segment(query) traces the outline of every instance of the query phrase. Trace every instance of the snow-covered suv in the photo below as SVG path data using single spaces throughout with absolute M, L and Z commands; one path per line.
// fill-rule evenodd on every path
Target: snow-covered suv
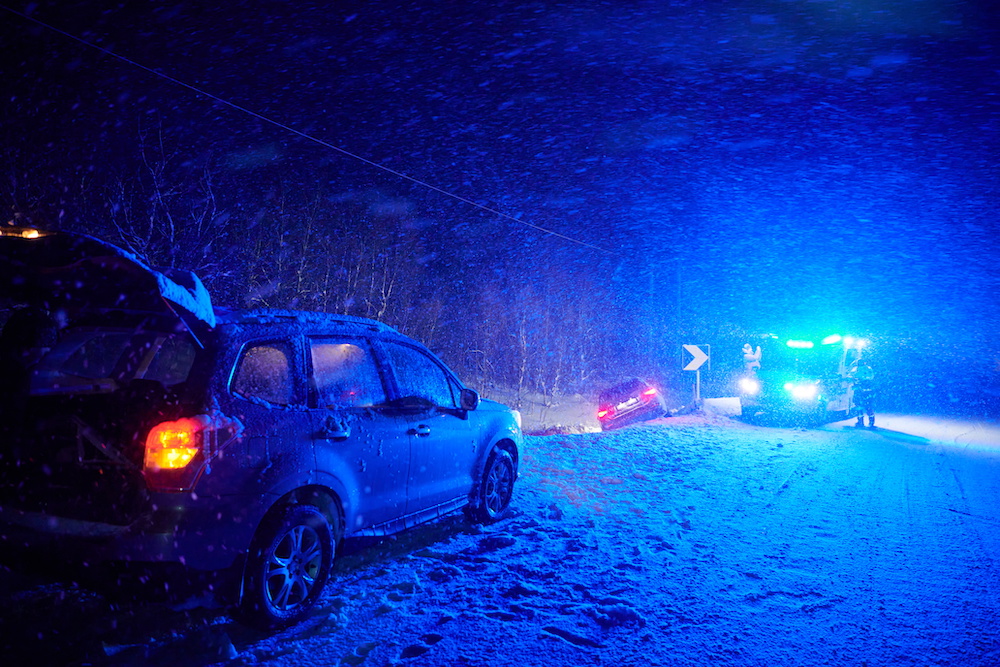
M 0 227 L 0 375 L 0 546 L 46 550 L 89 562 L 177 562 L 194 571 L 235 571 L 232 602 L 244 621 L 267 628 L 297 620 L 314 604 L 330 574 L 337 543 L 348 536 L 389 534 L 464 507 L 476 521 L 489 522 L 503 516 L 510 502 L 523 440 L 516 411 L 480 397 L 423 346 L 381 322 L 319 313 L 273 311 L 225 312 L 212 308 L 206 292 L 194 275 L 153 270 L 120 248 L 83 236 Z

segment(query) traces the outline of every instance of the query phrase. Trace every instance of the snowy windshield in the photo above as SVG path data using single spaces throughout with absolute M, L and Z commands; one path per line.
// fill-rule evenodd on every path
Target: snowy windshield
M 763 352 L 761 360 L 761 373 L 773 372 L 790 373 L 802 376 L 813 377 L 821 377 L 837 373 L 839 364 L 843 349 L 841 345 L 823 345 L 807 348 L 800 348 L 790 347 L 785 344 L 775 344 Z

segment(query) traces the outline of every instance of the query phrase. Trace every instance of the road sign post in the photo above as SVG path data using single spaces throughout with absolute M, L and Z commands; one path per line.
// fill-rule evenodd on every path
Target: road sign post
M 701 367 L 708 361 L 710 369 L 710 345 L 684 344 L 682 347 L 682 369 L 686 371 L 694 371 L 696 375 L 693 400 L 695 406 L 700 408 L 702 401 L 701 402 L 700 387 L 701 383 L 700 378 Z

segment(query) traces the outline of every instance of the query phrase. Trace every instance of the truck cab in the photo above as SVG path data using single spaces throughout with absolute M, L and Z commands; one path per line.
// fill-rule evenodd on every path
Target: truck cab
M 853 389 L 851 370 L 862 357 L 867 341 L 862 338 L 832 333 L 821 336 L 784 337 L 774 334 L 761 335 L 759 367 L 747 370 L 739 379 L 739 393 L 743 418 L 748 421 L 767 419 L 777 421 L 818 424 L 845 418 L 851 406 Z

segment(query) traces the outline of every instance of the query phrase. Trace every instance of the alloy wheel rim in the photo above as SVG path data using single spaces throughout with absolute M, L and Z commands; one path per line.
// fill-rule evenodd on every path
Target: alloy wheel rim
M 510 495 L 512 475 L 508 467 L 499 460 L 492 466 L 487 480 L 486 493 L 486 506 L 491 515 L 494 515 L 503 509 Z
M 268 556 L 265 566 L 265 590 L 269 603 L 277 610 L 288 611 L 302 604 L 313 590 L 322 562 L 322 549 L 320 537 L 313 528 L 306 526 L 295 526 L 283 535 Z

